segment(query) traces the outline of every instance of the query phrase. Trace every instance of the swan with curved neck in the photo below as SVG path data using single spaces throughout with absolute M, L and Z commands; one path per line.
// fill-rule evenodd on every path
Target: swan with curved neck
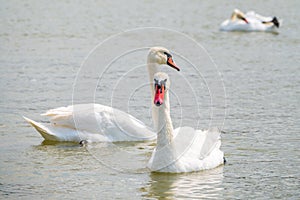
M 179 67 L 175 64 L 170 53 L 166 48 L 160 47 L 154 47 L 150 49 L 147 60 L 147 65 L 149 76 L 149 81 L 150 83 L 153 81 L 154 75 L 155 74 L 158 72 L 158 65 L 165 64 L 166 64 L 175 69 L 178 71 L 180 71 Z M 157 118 L 157 113 L 154 108 L 153 110 L 152 108 L 152 119 Z M 154 130 L 156 130 L 157 126 L 156 122 L 154 119 L 153 122 Z M 154 85 L 150 84 L 151 91 L 151 94 L 153 94 L 154 90 L 153 86 Z
M 225 31 L 260 31 L 273 32 L 277 32 L 278 27 L 279 28 L 280 24 L 277 18 L 275 17 L 265 17 L 258 14 L 252 11 L 248 12 L 245 14 L 239 10 L 238 9 L 234 9 L 230 19 L 225 20 L 220 26 L 220 30 Z
M 156 134 L 142 122 L 131 115 L 117 109 L 107 106 L 99 104 L 78 104 L 65 107 L 61 107 L 49 110 L 41 115 L 50 117 L 50 124 L 44 124 L 36 122 L 28 118 L 24 117 L 26 121 L 32 125 L 41 135 L 45 140 L 60 141 L 69 141 L 78 142 L 84 140 L 93 142 L 100 141 L 134 141 L 151 140 L 156 138 Z M 163 47 L 152 47 L 149 51 L 147 59 L 147 67 L 150 80 L 153 80 L 154 75 L 158 70 L 158 65 L 167 65 L 179 71 L 179 67 L 174 62 L 169 50 Z M 153 92 L 153 88 L 151 85 L 151 92 Z
M 220 136 L 220 131 L 216 129 L 212 129 L 204 131 L 194 129 L 190 127 L 180 127 L 174 130 L 173 127 L 170 112 L 169 94 L 170 80 L 167 74 L 159 72 L 154 75 L 154 85 L 153 83 L 154 92 L 152 93 L 153 103 L 153 108 L 155 113 L 156 111 L 157 117 L 153 119 L 157 125 L 156 129 L 157 135 L 157 145 L 148 164 L 148 167 L 151 171 L 175 173 L 196 171 L 214 168 L 224 163 L 224 155 L 220 148 L 221 143 Z

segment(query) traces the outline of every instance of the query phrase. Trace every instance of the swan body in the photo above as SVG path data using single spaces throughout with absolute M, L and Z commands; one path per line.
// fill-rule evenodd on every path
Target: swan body
M 154 81 L 155 91 L 153 109 L 157 114 L 157 118 L 152 119 L 157 121 L 157 144 L 147 165 L 151 171 L 160 172 L 176 173 L 197 171 L 215 168 L 224 163 L 224 154 L 220 149 L 221 144 L 220 135 L 220 131 L 217 129 L 211 129 L 204 131 L 194 129 L 190 127 L 180 127 L 174 130 L 173 127 L 170 115 L 170 109 L 168 89 L 170 84 L 169 77 L 164 73 L 158 72 L 160 73 L 155 74 Z
M 107 106 L 99 104 L 78 104 L 65 107 L 61 107 L 49 110 L 42 115 L 50 118 L 50 123 L 39 123 L 25 117 L 23 118 L 38 131 L 45 140 L 77 142 L 84 140 L 91 142 L 97 142 L 102 141 L 106 142 L 125 141 L 135 141 L 152 140 L 156 138 L 156 134 L 142 122 L 131 115 L 117 109 Z M 159 65 L 167 64 L 179 71 L 179 69 L 174 62 L 170 53 L 166 48 L 160 47 L 152 47 L 149 52 L 147 62 L 149 77 L 152 81 L 154 75 L 157 71 Z M 152 85 L 150 90 L 153 91 Z
M 79 142 L 83 140 L 93 142 L 128 141 L 135 141 L 152 140 L 156 138 L 156 134 L 142 122 L 131 115 L 120 110 L 99 104 L 79 104 L 71 106 L 57 108 L 48 111 L 42 115 L 50 117 L 50 124 L 43 124 L 24 117 L 26 121 L 30 123 L 42 136 L 45 140 L 60 141 L 68 141 Z
M 223 31 L 258 31 L 273 32 L 277 32 L 280 24 L 279 23 L 276 17 L 265 17 L 255 13 L 254 11 L 250 11 L 245 14 L 240 11 L 237 9 L 235 9 L 232 14 L 230 19 L 225 20 L 220 26 L 220 30 Z

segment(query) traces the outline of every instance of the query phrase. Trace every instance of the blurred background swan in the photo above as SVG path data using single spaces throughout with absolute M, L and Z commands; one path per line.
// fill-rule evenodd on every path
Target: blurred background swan
M 255 11 L 250 11 L 245 14 L 241 11 L 235 8 L 230 18 L 226 20 L 221 24 L 220 29 L 222 31 L 258 31 L 273 32 L 277 32 L 280 25 L 280 23 L 277 18 L 278 17 L 265 17 L 254 12 Z

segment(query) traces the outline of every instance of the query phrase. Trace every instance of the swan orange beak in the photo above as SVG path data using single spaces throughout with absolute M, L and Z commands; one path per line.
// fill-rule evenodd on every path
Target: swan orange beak
M 167 65 L 168 65 L 177 70 L 178 71 L 180 71 L 180 68 L 176 65 L 171 56 L 168 56 L 167 61 Z
M 177 70 L 178 71 L 180 71 L 180 69 L 175 63 L 172 58 L 172 55 L 166 52 L 163 53 L 167 56 L 167 65 L 168 65 Z
M 155 85 L 155 91 L 154 104 L 157 106 L 159 106 L 163 104 L 164 100 L 164 94 L 165 92 L 164 93 L 165 88 L 163 84 L 161 87 L 159 85 Z

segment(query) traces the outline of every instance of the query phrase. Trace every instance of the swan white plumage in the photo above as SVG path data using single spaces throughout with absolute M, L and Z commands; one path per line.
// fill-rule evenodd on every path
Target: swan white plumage
M 277 18 L 275 17 L 265 17 L 255 13 L 254 11 L 250 11 L 245 14 L 239 10 L 235 9 L 232 14 L 230 19 L 225 20 L 220 26 L 220 30 L 225 31 L 258 31 L 273 32 L 277 32 L 280 24 Z
M 155 91 L 152 95 L 154 98 L 154 102 L 152 108 L 156 114 L 157 118 L 152 119 L 157 121 L 157 145 L 153 152 L 151 157 L 147 166 L 151 171 L 175 173 L 197 171 L 215 168 L 216 167 L 224 163 L 224 154 L 220 149 L 221 144 L 220 135 L 220 131 L 217 129 L 212 129 L 204 131 L 194 129 L 190 127 L 181 127 L 174 130 L 173 127 L 170 115 L 170 107 L 168 90 L 170 85 L 170 81 L 168 75 L 159 71 L 154 77 L 154 83 Z
M 41 135 L 45 140 L 58 141 L 65 141 L 78 142 L 82 140 L 86 140 L 90 142 L 104 141 L 108 141 L 112 142 L 117 141 L 136 141 L 151 140 L 156 138 L 156 134 L 142 122 L 131 115 L 117 109 L 107 106 L 99 104 L 79 104 L 65 107 L 61 107 L 49 110 L 41 116 L 50 117 L 50 123 L 39 123 L 25 117 L 23 118 L 34 127 Z M 152 47 L 149 51 L 147 59 L 147 66 L 150 80 L 153 80 L 154 75 L 158 70 L 158 65 L 166 64 L 179 71 L 179 69 L 174 62 L 170 53 L 170 51 L 163 47 Z M 151 84 L 151 91 L 153 91 L 153 87 Z

